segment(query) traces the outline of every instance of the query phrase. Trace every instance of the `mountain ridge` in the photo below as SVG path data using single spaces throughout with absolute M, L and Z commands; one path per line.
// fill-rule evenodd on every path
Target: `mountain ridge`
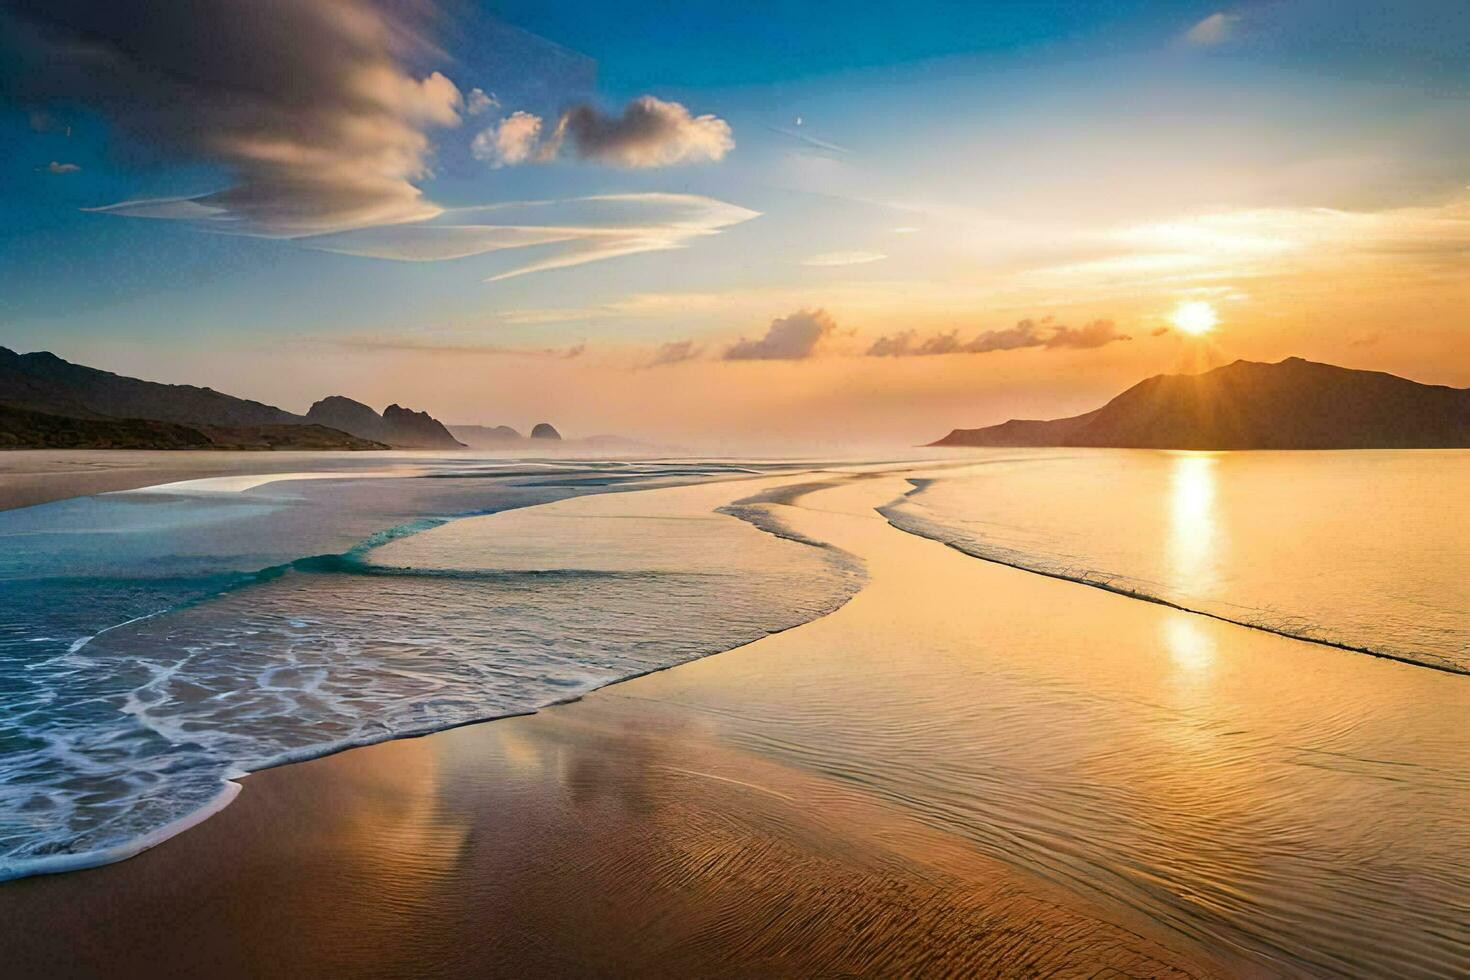
M 464 448 L 441 423 L 427 413 L 392 405 L 380 416 L 369 407 L 341 396 L 331 396 L 311 407 L 316 414 L 298 415 L 268 404 L 223 393 L 207 387 L 152 382 L 70 362 L 46 350 L 24 354 L 0 346 L 0 408 L 0 448 L 137 448 L 326 449 Z M 339 425 L 324 419 L 319 407 L 335 398 L 370 415 L 376 424 Z
M 1144 379 L 1092 412 L 1056 420 L 1014 420 L 976 429 L 957 429 L 929 446 L 1035 446 L 1217 450 L 1256 449 L 1470 448 L 1470 390 L 1423 384 L 1384 372 L 1353 369 L 1293 357 L 1274 363 L 1241 360 L 1195 375 L 1157 375 Z
M 454 437 L 444 425 L 426 412 L 417 412 L 392 403 L 380 414 L 367 405 L 342 395 L 331 395 L 314 403 L 305 416 L 306 420 L 331 427 L 358 437 L 405 448 L 462 448 L 466 445 Z

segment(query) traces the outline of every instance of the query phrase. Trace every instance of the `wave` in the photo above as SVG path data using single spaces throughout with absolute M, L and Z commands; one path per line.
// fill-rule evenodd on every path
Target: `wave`
M 1447 673 L 1470 675 L 1470 667 L 1421 651 L 1408 652 L 1377 647 L 1330 635 L 1325 627 L 1304 618 L 1270 610 L 1252 609 L 1222 602 L 1213 604 L 1166 596 L 1163 589 L 1119 573 L 1095 570 L 987 542 L 931 514 L 909 506 L 913 498 L 922 494 L 938 481 L 915 478 L 908 481 L 914 488 L 890 504 L 876 509 L 897 530 L 937 542 L 973 558 L 1081 585 L 1291 639 Z
M 381 547 L 458 520 L 426 517 L 379 531 L 343 553 L 304 557 L 261 569 L 179 584 L 186 598 L 78 639 L 66 655 L 35 661 L 10 721 L 0 720 L 6 779 L 0 781 L 0 880 L 120 861 L 195 825 L 231 802 L 244 774 L 361 746 L 539 710 L 621 681 L 735 647 L 826 615 L 847 601 L 861 584 L 854 560 L 821 546 L 788 551 L 793 542 L 754 504 L 725 513 L 762 532 L 761 571 L 721 564 L 722 555 L 752 548 L 718 536 L 750 532 L 714 529 L 715 540 L 690 554 L 689 568 L 678 570 L 497 569 L 416 567 L 370 561 Z

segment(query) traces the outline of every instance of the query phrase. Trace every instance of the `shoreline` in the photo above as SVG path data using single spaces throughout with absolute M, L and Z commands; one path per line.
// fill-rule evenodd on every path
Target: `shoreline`
M 0 511 L 39 505 L 107 493 L 145 489 L 150 487 L 207 478 L 299 472 L 305 457 L 314 463 L 341 467 L 330 475 L 351 475 L 356 468 L 389 462 L 412 462 L 413 455 L 380 451 L 325 452 L 310 450 L 241 451 L 217 450 L 12 450 L 0 452 Z
M 750 642 L 627 674 L 539 705 L 377 734 L 373 737 L 298 747 L 246 771 L 224 776 L 217 794 L 206 804 L 132 840 L 97 850 L 15 860 L 0 875 L 0 887 L 9 882 L 105 867 L 131 859 L 190 830 L 226 809 L 239 796 L 245 779 L 258 774 L 399 740 L 430 737 L 460 728 L 528 716 L 557 706 L 575 703 L 599 691 L 709 657 L 741 649 Z M 689 495 L 698 501 L 713 494 L 717 507 L 699 503 L 664 509 L 691 511 L 683 517 L 723 515 L 750 527 L 754 534 L 766 534 L 804 545 L 827 546 L 793 537 L 776 522 L 745 519 L 731 511 L 739 497 L 788 487 L 793 474 L 738 477 L 643 490 L 678 497 Z M 167 491 L 191 484 L 220 484 L 188 488 L 191 492 L 232 493 L 282 479 L 356 478 L 394 475 L 375 469 L 358 471 L 233 475 L 145 486 L 139 490 Z M 467 515 L 418 533 L 424 534 L 461 521 L 517 522 L 559 512 L 559 505 L 606 507 L 603 497 L 621 495 L 621 490 L 482 515 Z M 160 615 L 163 610 L 112 625 L 73 644 L 72 653 L 106 632 Z M 806 624 L 796 623 L 765 632 L 767 638 Z M 852 597 L 849 593 L 829 614 Z M 397 537 L 378 548 L 403 541 Z M 812 476 L 818 470 L 793 475 Z
M 1017 969 L 1027 963 L 1051 972 L 1107 963 L 1139 976 L 1219 975 L 1209 956 L 1164 945 L 1143 921 L 1120 925 L 1087 899 L 982 855 L 951 835 L 935 831 L 850 787 L 691 732 L 690 721 L 666 700 L 645 701 L 639 691 L 696 667 L 739 658 L 813 625 L 809 621 L 724 652 L 630 676 L 535 711 L 395 737 L 253 772 L 242 778 L 229 806 L 191 818 L 189 829 L 123 861 L 59 875 L 39 875 L 0 884 L 0 918 L 10 923 L 21 976 L 56 960 L 39 922 L 77 913 L 100 924 L 100 951 L 112 968 L 151 931 L 147 921 L 111 918 L 123 893 L 139 897 L 170 919 L 182 916 L 200 934 L 213 970 L 246 948 L 283 961 L 240 969 L 296 972 L 353 967 L 320 959 L 312 942 L 292 942 L 294 953 L 267 937 L 225 936 L 193 913 L 221 886 L 230 891 L 232 904 L 261 916 L 278 888 L 289 894 L 310 886 L 283 856 L 312 841 L 324 850 L 300 857 L 335 879 L 344 873 L 340 816 L 364 818 L 365 806 L 323 807 L 344 781 L 402 803 L 396 781 L 442 764 L 442 756 L 466 754 L 473 760 L 465 779 L 484 780 L 483 763 L 518 738 L 599 755 L 607 743 L 621 743 L 635 756 L 659 755 L 659 761 L 613 761 L 597 778 L 626 782 L 639 796 L 655 783 L 663 805 L 678 812 L 668 830 L 699 851 L 724 835 L 719 872 L 750 851 L 762 855 L 743 869 L 745 886 L 772 893 L 765 904 L 745 908 L 746 898 L 701 875 L 702 903 L 724 908 L 749 928 L 770 930 L 775 909 L 808 937 L 804 954 L 782 942 L 756 956 L 734 934 L 714 943 L 706 936 L 682 953 L 682 970 L 727 975 L 734 964 L 789 969 L 799 962 L 816 971 L 844 961 L 864 970 L 922 968 L 931 931 L 968 925 L 950 938 L 945 957 L 970 969 Z M 578 954 L 561 953 L 541 965 L 548 969 L 590 970 L 621 958 L 629 970 L 670 976 L 669 949 L 624 941 L 620 951 L 609 922 L 589 923 Z M 650 887 L 663 897 L 663 915 L 708 926 L 709 908 L 683 906 L 663 873 L 607 883 L 627 890 L 627 909 L 608 918 L 633 915 Z M 508 822 L 485 813 L 512 803 L 491 778 L 478 807 L 486 834 L 515 834 L 561 809 L 542 800 Z M 840 901 L 823 912 L 796 912 L 828 889 L 856 897 L 868 916 L 900 917 L 855 944 L 849 909 Z M 584 846 L 578 832 L 553 836 L 555 851 L 592 874 L 599 863 L 597 849 Z M 458 966 L 509 972 L 537 959 L 535 950 L 521 949 Z M 744 479 L 718 485 L 726 503 L 793 480 L 787 475 L 752 485 Z M 205 966 L 191 950 L 167 942 L 163 960 L 187 969 Z M 789 873 L 798 866 L 815 876 L 796 907 Z M 630 824 L 615 843 L 637 860 L 640 835 Z M 548 769 L 533 783 L 541 795 L 556 794 L 561 777 Z M 269 886 L 241 890 L 241 877 L 271 867 Z M 394 899 L 402 883 L 361 898 L 369 905 Z M 561 914 L 575 895 L 565 881 L 552 906 Z M 103 960 L 73 959 L 73 972 L 100 971 Z M 511 887 L 494 900 L 517 908 L 524 896 Z M 478 876 L 459 880 L 452 892 L 487 887 Z M 444 802 L 442 788 L 416 799 L 424 807 Z M 282 823 L 292 827 L 285 838 L 268 831 Z M 541 928 L 557 929 L 549 910 Z M 666 734 L 642 734 L 650 724 Z M 1024 934 L 1029 950 L 1014 945 Z
M 966 547 L 960 543 L 907 528 L 880 509 L 888 523 L 896 529 L 923 539 L 933 541 L 973 559 L 1073 584 L 1092 588 L 1125 598 L 1148 603 L 1287 639 L 1313 644 L 1345 652 L 1362 654 L 1408 666 L 1427 669 L 1453 675 L 1470 676 L 1470 669 L 1361 646 L 1238 618 L 1188 605 L 1145 592 L 1114 585 L 1107 582 L 1051 570 Z
M 1281 974 L 1342 967 L 1322 951 L 1270 956 L 1264 921 L 1220 911 L 1197 879 L 1154 880 L 1272 834 L 1255 826 L 1254 789 L 1282 778 L 1275 746 L 1312 745 L 1299 718 L 1256 714 L 1287 697 L 1293 715 L 1331 714 L 1348 697 L 1385 733 L 1398 727 L 1385 706 L 1412 704 L 1437 717 L 1467 703 L 1440 675 L 1369 657 L 1361 659 L 981 560 L 892 526 L 873 509 L 897 495 L 898 475 L 846 478 L 764 505 L 800 534 L 863 557 L 871 581 L 836 612 L 725 652 L 625 679 L 539 712 L 388 741 L 251 774 L 235 804 L 186 833 L 119 865 L 0 884 L 0 920 L 12 921 L 22 975 L 65 954 L 78 974 L 129 963 L 165 922 L 197 940 L 148 949 L 149 959 L 182 972 L 365 972 L 394 975 L 537 970 L 571 973 L 927 972 L 1088 975 L 1106 967 L 1144 976 Z M 1084 805 L 1077 825 L 1038 826 L 1033 773 L 1070 772 L 1113 744 L 1123 756 L 1148 752 L 1139 780 L 1168 808 L 1152 814 L 1098 799 Z M 96 927 L 88 950 L 57 951 L 42 924 L 71 916 Z M 1136 865 L 1137 882 L 1107 881 L 1070 842 L 1113 847 L 1109 875 Z M 1109 637 L 1062 649 L 1046 610 L 1065 601 L 1077 632 Z M 1278 872 L 1302 915 L 1340 915 L 1333 893 L 1321 913 L 1285 864 Z M 1391 760 L 1414 749 L 1354 730 L 1375 754 Z M 1280 820 L 1334 818 L 1308 794 Z M 1127 838 L 1161 818 L 1186 821 L 1158 840 Z M 1402 949 L 1421 972 L 1445 952 Z M 729 481 L 727 503 L 751 495 L 750 481 Z M 1254 752 L 1251 772 L 1238 769 L 1235 744 Z M 938 934 L 945 963 L 923 958 Z M 1305 678 L 1314 700 L 1290 701 Z M 1047 718 L 1066 718 L 1061 743 Z M 1303 838 L 1335 847 L 1331 834 Z

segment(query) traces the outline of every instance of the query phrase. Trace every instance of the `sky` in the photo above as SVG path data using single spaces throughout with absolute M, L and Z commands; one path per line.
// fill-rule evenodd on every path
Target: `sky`
M 569 435 L 614 433 L 709 450 L 906 447 L 966 426 L 1084 412 L 1148 375 L 1294 356 L 1470 387 L 1470 6 L 1461 2 L 1040 0 L 1005 2 L 619 4 L 402 0 L 210 0 L 162 6 L 139 0 L 2 0 L 0 21 L 0 343 L 156 380 L 200 384 L 300 411 L 329 393 L 423 409 L 450 423 L 530 425 L 548 419 Z

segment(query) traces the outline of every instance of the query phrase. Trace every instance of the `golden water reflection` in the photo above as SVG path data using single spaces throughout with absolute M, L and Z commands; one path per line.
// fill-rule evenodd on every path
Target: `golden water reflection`
M 1166 544 L 1173 588 L 1197 595 L 1215 586 L 1221 545 L 1216 506 L 1216 471 L 1218 457 L 1205 453 L 1178 453 L 1171 460 L 1168 538 Z
M 1163 639 L 1172 661 L 1182 675 L 1193 677 L 1203 674 L 1213 665 L 1216 653 L 1215 636 L 1197 616 L 1181 612 L 1162 620 Z

